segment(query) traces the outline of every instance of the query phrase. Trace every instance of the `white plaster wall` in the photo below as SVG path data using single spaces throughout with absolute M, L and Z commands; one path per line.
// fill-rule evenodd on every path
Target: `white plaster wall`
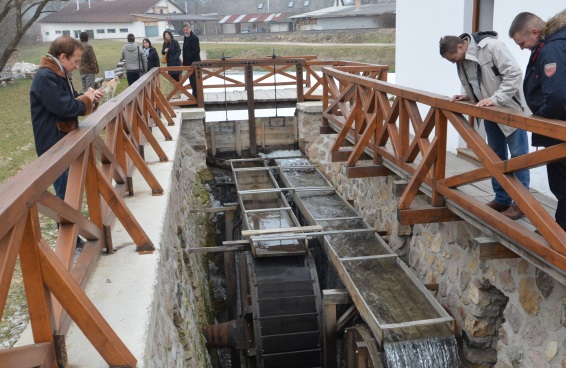
M 94 30 L 94 39 L 122 39 L 126 40 L 128 34 L 132 33 L 137 37 L 145 37 L 145 27 L 143 22 L 137 22 L 133 23 L 118 23 L 114 24 L 102 23 L 95 24 L 75 23 L 60 24 L 48 23 L 41 23 L 41 33 L 43 42 L 51 42 L 62 35 L 62 33 L 57 34 L 56 31 L 70 31 L 70 35 L 74 37 L 74 31 L 77 30 L 83 31 L 90 30 Z M 116 33 L 96 33 L 96 29 L 116 29 Z M 118 32 L 122 28 L 127 28 L 129 32 Z M 166 27 L 160 25 L 160 29 L 163 27 L 163 31 Z M 49 31 L 49 35 L 45 34 Z
M 426 7 L 421 6 L 421 2 L 417 0 L 397 0 L 396 64 L 395 68 L 397 84 L 447 96 L 459 93 L 461 87 L 456 72 L 455 66 L 441 57 L 438 51 L 438 42 L 441 37 L 448 34 L 457 35 L 470 30 L 472 13 L 469 1 L 435 0 L 428 1 Z M 528 49 L 521 51 L 508 36 L 508 29 L 514 17 L 519 13 L 525 11 L 533 12 L 545 20 L 565 8 L 566 2 L 553 0 L 540 0 L 536 2 L 524 0 L 499 0 L 494 2 L 493 29 L 499 33 L 499 39 L 507 45 L 521 66 L 526 67 L 529 55 Z M 548 186 L 545 167 L 531 170 L 531 187 L 551 196 Z M 454 129 L 449 129 L 448 149 L 453 152 L 464 144 Z

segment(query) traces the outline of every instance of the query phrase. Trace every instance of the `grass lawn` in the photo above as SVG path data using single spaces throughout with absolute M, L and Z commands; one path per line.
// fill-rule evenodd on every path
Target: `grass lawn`
M 31 125 L 29 102 L 29 89 L 31 85 L 31 80 L 25 79 L 19 79 L 5 88 L 0 88 L 0 109 L 3 113 L 0 123 L 3 133 L 0 137 L 0 184 L 19 171 L 27 164 L 36 158 Z M 332 47 L 312 45 L 306 46 L 279 45 L 270 42 L 263 45 L 251 44 L 203 43 L 201 49 L 206 50 L 208 59 L 222 58 L 223 53 L 226 57 L 239 58 L 268 57 L 275 51 L 276 55 L 284 56 L 309 55 L 316 55 L 319 60 L 345 60 L 390 65 L 390 71 L 394 71 L 395 48 L 391 46 L 378 47 L 352 46 L 345 44 L 337 44 Z M 125 42 L 109 40 L 94 40 L 90 41 L 95 51 L 101 71 L 99 76 L 103 76 L 104 70 L 110 70 L 114 69 L 121 56 L 121 49 Z M 42 56 L 46 53 L 49 47 L 48 42 L 31 45 L 20 45 L 18 52 L 13 55 L 10 62 L 21 61 L 37 64 Z M 123 79 L 117 89 L 116 95 L 127 88 L 127 82 Z M 81 88 L 78 71 L 74 71 L 75 85 L 80 91 Z M 153 45 L 160 53 L 162 44 L 155 41 Z

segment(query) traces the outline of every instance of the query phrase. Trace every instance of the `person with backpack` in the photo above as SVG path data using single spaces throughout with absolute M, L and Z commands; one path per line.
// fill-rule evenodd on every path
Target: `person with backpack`
M 136 81 L 147 71 L 147 59 L 145 54 L 140 46 L 135 43 L 135 36 L 130 33 L 127 37 L 128 42 L 122 49 L 122 58 L 125 62 L 126 76 L 128 81 L 128 85 L 132 85 Z

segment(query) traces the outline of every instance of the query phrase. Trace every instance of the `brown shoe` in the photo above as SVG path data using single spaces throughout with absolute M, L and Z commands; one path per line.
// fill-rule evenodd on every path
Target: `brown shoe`
M 521 211 L 517 205 L 513 205 L 506 210 L 501 213 L 512 220 L 516 220 L 524 216 L 523 212 Z
M 487 202 L 487 206 L 493 209 L 498 212 L 503 212 L 509 209 L 510 207 L 506 205 L 500 203 L 494 202 L 496 201 L 492 201 L 488 203 Z

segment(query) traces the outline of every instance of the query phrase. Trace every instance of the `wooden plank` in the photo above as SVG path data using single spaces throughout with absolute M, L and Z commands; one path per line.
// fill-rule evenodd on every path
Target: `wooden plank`
M 41 266 L 41 273 L 46 285 L 54 295 L 94 347 L 110 366 L 126 366 L 135 367 L 137 363 L 136 359 L 120 339 L 86 295 L 55 255 L 47 243 L 41 241 L 37 247 Z
M 324 289 L 323 292 L 323 304 L 344 304 L 351 303 L 352 299 L 350 297 L 349 292 L 345 289 Z
M 353 151 L 351 150 L 341 150 L 339 151 L 332 151 L 331 154 L 331 161 L 334 162 L 344 162 L 348 160 Z
M 325 353 L 324 356 L 324 367 L 331 368 L 336 368 L 337 357 L 336 334 L 336 304 L 332 303 L 324 303 L 323 310 L 323 314 L 324 320 L 323 327 L 324 331 L 323 338 L 323 344 Z M 324 299 L 324 293 L 323 295 L 323 301 Z
M 0 367 L 39 367 L 44 368 L 57 366 L 55 355 L 54 344 L 51 342 L 47 342 L 43 343 L 39 343 L 31 345 L 15 347 L 8 349 L 0 349 Z
M 397 211 L 397 217 L 400 223 L 404 225 L 409 225 L 457 221 L 463 221 L 463 219 L 455 214 L 446 207 L 423 207 L 419 208 L 399 209 Z
M 223 253 L 228 252 L 245 251 L 249 251 L 251 248 L 248 241 L 247 243 L 241 244 L 227 245 L 211 247 L 206 247 L 190 248 L 188 249 L 189 253 Z
M 136 251 L 145 251 L 154 250 L 155 248 L 152 242 L 126 205 L 121 197 L 114 189 L 109 182 L 105 179 L 100 171 L 98 171 L 98 181 L 100 185 L 99 188 L 100 193 L 121 223 L 137 245 Z
M 319 231 L 323 230 L 322 226 L 318 225 L 313 225 L 309 226 L 303 226 L 283 228 L 266 229 L 256 230 L 241 230 L 242 237 L 251 237 L 261 235 L 277 234 L 286 233 L 297 232 L 299 233 L 304 232 Z
M 37 271 L 42 269 L 38 247 L 38 243 L 44 241 L 41 237 L 40 223 L 36 206 L 32 206 L 29 210 L 25 230 L 22 239 L 19 255 L 20 262 L 24 284 L 27 303 L 30 317 L 30 323 L 32 327 L 33 340 L 37 343 L 47 342 L 54 343 L 53 332 L 56 328 L 52 319 L 52 309 L 51 298 L 48 290 L 44 282 L 44 277 L 43 273 Z
M 412 321 L 400 323 L 392 324 L 385 324 L 381 325 L 382 330 L 390 329 L 394 329 L 412 327 L 431 325 L 437 324 L 448 323 L 452 322 L 454 320 L 450 317 L 441 317 L 437 318 L 422 320 Z
M 519 256 L 514 252 L 509 249 L 496 240 L 492 238 L 488 237 L 478 237 L 472 239 L 473 244 L 480 249 L 479 250 L 480 260 L 497 259 L 518 258 Z
M 350 319 L 354 317 L 357 313 L 357 309 L 355 305 L 351 305 L 337 321 L 336 326 L 336 330 L 337 332 L 341 332 Z
M 193 209 L 189 209 L 189 213 L 215 213 L 220 212 L 235 211 L 239 210 L 239 205 L 231 205 L 233 206 L 228 206 L 209 208 L 202 208 L 198 209 L 194 208 Z
M 393 173 L 386 167 L 382 165 L 363 165 L 365 166 L 360 166 L 346 167 L 346 176 L 351 179 L 356 178 L 378 177 L 392 175 Z

